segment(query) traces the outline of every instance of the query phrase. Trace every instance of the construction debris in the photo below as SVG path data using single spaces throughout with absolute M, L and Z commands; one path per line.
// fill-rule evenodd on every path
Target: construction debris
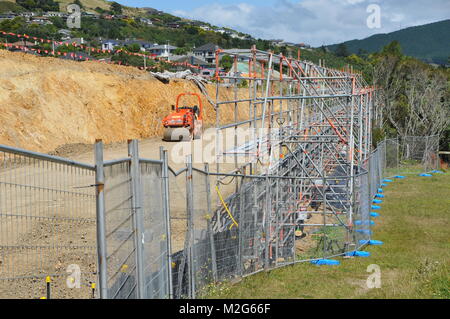
M 159 80 L 164 83 L 168 83 L 173 79 L 181 79 L 192 80 L 196 82 L 199 81 L 197 82 L 209 83 L 206 79 L 200 76 L 194 75 L 190 70 L 187 70 L 179 72 L 174 72 L 164 71 L 163 73 L 159 72 L 150 72 L 153 76 Z

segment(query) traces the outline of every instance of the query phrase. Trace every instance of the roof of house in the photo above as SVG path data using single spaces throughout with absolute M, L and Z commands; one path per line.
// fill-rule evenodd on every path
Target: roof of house
M 206 44 L 197 48 L 193 49 L 194 52 L 205 51 L 212 52 L 210 51 L 215 51 L 220 48 L 219 47 L 218 45 L 211 43 L 207 43 L 209 44 Z
M 200 58 L 193 55 L 183 55 L 181 56 L 173 56 L 171 57 L 171 61 L 175 62 L 184 63 L 186 62 L 195 65 L 208 65 L 208 63 L 204 60 Z
M 178 47 L 170 45 L 156 45 L 158 46 L 154 46 L 149 49 L 152 50 L 165 49 L 174 50 L 178 48 Z
M 109 43 L 117 45 L 122 43 L 122 41 L 110 39 L 106 40 L 104 40 L 103 39 L 102 44 L 106 44 Z

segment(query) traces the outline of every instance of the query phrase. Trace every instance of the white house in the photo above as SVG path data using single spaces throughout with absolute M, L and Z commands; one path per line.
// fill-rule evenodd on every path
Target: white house
M 209 43 L 194 49 L 193 52 L 195 56 L 201 58 L 211 64 L 217 63 L 216 62 L 216 52 L 219 48 L 219 46 L 215 44 L 211 43 Z
M 148 51 L 152 54 L 153 54 L 159 57 L 169 57 L 173 55 L 173 52 L 179 47 L 168 45 L 170 44 L 163 44 L 165 45 L 160 45 L 154 46 L 147 50 Z

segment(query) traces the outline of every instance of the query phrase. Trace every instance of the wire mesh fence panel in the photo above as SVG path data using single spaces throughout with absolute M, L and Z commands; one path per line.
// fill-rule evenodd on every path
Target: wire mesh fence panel
M 55 159 L 45 155 L 36 156 L 37 153 L 17 152 L 1 147 L 0 152 L 0 298 L 39 298 L 47 295 L 45 277 L 50 276 L 51 298 L 92 298 L 90 283 L 96 283 L 96 233 L 94 173 L 92 168 L 77 165 L 69 160 Z M 73 285 L 67 285 L 68 277 L 73 270 Z M 80 289 L 72 289 L 68 287 L 80 287 Z
M 214 236 L 211 225 L 212 211 L 210 194 L 211 188 L 210 176 L 204 172 L 194 171 L 192 176 L 193 194 L 193 219 L 192 217 L 193 225 L 193 251 L 192 266 L 197 296 L 202 294 L 209 284 L 213 282 L 217 279 L 217 260 L 216 256 Z
M 238 221 L 239 227 L 238 232 L 240 241 L 239 244 L 239 252 L 240 256 L 239 265 L 239 272 L 243 275 L 248 275 L 262 270 L 264 266 L 264 232 L 262 223 L 263 215 L 263 207 L 264 199 L 260 197 L 260 201 L 258 201 L 259 193 L 262 189 L 262 181 L 259 179 L 244 179 L 241 181 L 239 202 L 240 210 Z
M 438 169 L 440 168 L 439 149 L 439 142 L 440 140 L 439 136 L 431 136 L 429 137 L 425 137 L 426 141 L 426 149 L 423 158 L 422 162 L 424 166 L 425 170 L 425 171 Z
M 385 141 L 386 153 L 386 168 L 389 169 L 397 169 L 399 168 L 400 154 L 400 144 L 398 138 L 394 139 L 388 139 Z
M 116 164 L 104 168 L 105 180 L 105 219 L 106 237 L 107 263 L 108 298 L 115 299 L 133 299 L 137 297 L 136 287 L 137 283 L 136 279 L 137 275 L 135 234 L 136 229 L 135 224 L 135 216 L 133 206 L 133 200 L 130 170 L 131 164 L 130 160 L 125 162 Z
M 356 195 L 355 204 L 355 212 L 353 221 L 354 239 L 355 244 L 357 248 L 363 245 L 371 238 L 371 229 L 372 223 L 370 215 L 370 211 L 369 202 L 370 204 L 368 174 L 369 173 L 365 172 L 355 178 Z
M 140 163 L 140 168 L 142 191 L 143 213 L 143 222 L 144 234 L 143 238 L 144 248 L 144 272 L 145 298 L 150 299 L 164 299 L 169 297 L 169 292 L 168 253 L 167 229 L 165 212 L 163 207 L 164 203 L 164 199 L 162 178 L 162 164 Z
M 172 270 L 173 278 L 172 280 L 174 297 L 178 299 L 188 296 L 189 282 L 188 256 L 187 251 L 188 251 L 187 228 L 187 207 L 186 184 L 186 180 L 185 173 L 180 173 L 180 175 L 175 175 L 172 169 L 169 173 L 169 187 L 170 209 L 171 238 Z

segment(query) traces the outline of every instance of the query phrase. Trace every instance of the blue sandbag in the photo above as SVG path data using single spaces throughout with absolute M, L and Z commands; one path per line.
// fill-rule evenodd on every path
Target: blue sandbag
M 362 245 L 366 245 L 364 244 L 371 245 L 381 245 L 385 244 L 381 241 L 375 240 L 361 240 L 358 242 Z
M 374 197 L 379 198 L 385 198 L 385 195 L 381 194 L 376 194 L 376 196 Z
M 407 178 L 404 176 L 398 175 L 396 176 L 395 177 L 395 178 L 399 179 L 403 179 Z
M 443 171 L 435 170 L 430 173 L 440 174 L 444 174 L 444 172 Z
M 378 191 L 378 193 L 384 193 L 384 190 L 381 188 L 379 188 Z
M 360 251 L 355 251 L 347 253 L 346 252 L 346 256 L 353 257 L 368 257 L 370 256 L 370 252 Z
M 376 210 L 380 210 L 381 208 L 381 207 L 376 205 L 372 205 L 371 208 L 371 209 Z
M 382 200 L 374 199 L 373 202 L 375 204 L 381 204 L 384 202 Z
M 383 183 L 382 182 L 381 187 L 387 187 L 389 185 L 384 183 Z
M 386 183 L 390 183 L 393 181 L 389 179 L 384 179 L 383 182 Z
M 315 260 L 311 261 L 312 264 L 319 265 L 338 265 L 341 263 L 337 260 L 327 259 L 321 259 L 319 260 Z
M 428 174 L 421 174 L 418 176 L 423 177 L 431 177 L 434 175 Z
M 380 216 L 381 215 L 375 212 L 371 212 L 370 215 L 370 216 L 375 218 Z

